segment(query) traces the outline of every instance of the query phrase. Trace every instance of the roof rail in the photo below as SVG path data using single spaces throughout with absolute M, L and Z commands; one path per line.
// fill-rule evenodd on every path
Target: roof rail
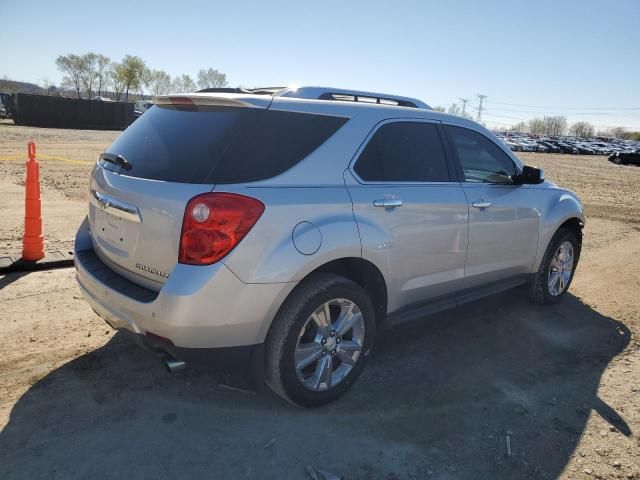
M 323 87 L 304 86 L 302 87 L 265 87 L 252 89 L 223 87 L 215 88 L 208 88 L 199 90 L 195 93 L 228 93 L 277 96 L 295 98 L 357 102 L 415 108 L 432 109 L 429 105 L 415 98 L 361 91 Z
M 207 88 L 198 90 L 194 93 L 229 93 L 254 94 L 273 95 L 279 92 L 287 89 L 287 87 L 267 87 L 263 88 L 247 89 L 239 87 L 235 88 L 231 87 L 216 87 L 212 88 Z
M 399 106 L 417 108 L 432 109 L 429 105 L 415 98 L 361 91 L 323 87 L 316 87 L 304 86 L 306 87 L 287 88 L 275 93 L 274 96 L 297 98 L 328 100 L 347 101 L 378 104 Z

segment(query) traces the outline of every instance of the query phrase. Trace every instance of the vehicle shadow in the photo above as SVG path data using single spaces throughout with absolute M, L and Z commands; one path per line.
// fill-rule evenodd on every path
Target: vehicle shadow
M 305 410 L 289 405 L 266 389 L 251 395 L 218 387 L 216 374 L 191 369 L 181 375 L 169 375 L 156 359 L 117 335 L 103 347 L 62 366 L 31 387 L 14 406 L 7 426 L 0 434 L 0 478 L 23 478 L 311 478 L 304 469 L 309 465 L 347 479 L 444 478 L 555 478 L 562 472 L 579 440 L 591 410 L 596 410 L 622 435 L 632 434 L 623 418 L 596 396 L 601 376 L 610 361 L 628 345 L 631 333 L 622 323 L 598 313 L 572 295 L 555 307 L 532 306 L 517 289 L 381 333 L 375 352 L 360 380 L 344 398 L 322 409 Z M 511 456 L 507 456 L 506 437 L 509 436 Z
M 11 272 L 4 274 L 0 275 L 0 291 L 4 288 L 30 273 L 29 271 L 19 271 L 15 272 Z

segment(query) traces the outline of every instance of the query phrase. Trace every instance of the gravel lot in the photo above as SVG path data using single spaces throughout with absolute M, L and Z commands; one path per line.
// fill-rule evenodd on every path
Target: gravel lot
M 383 333 L 368 367 L 353 390 L 337 403 L 315 411 L 293 408 L 266 390 L 249 394 L 222 388 L 220 375 L 192 369 L 178 375 L 167 374 L 159 362 L 108 329 L 82 299 L 71 269 L 0 276 L 0 479 L 81 478 L 311 478 L 305 468 L 323 469 L 345 479 L 640 478 L 640 349 L 640 167 L 612 165 L 602 156 L 519 154 L 525 162 L 545 168 L 547 178 L 576 191 L 585 202 L 587 217 L 584 252 L 570 294 L 558 307 L 533 307 L 517 289 Z M 48 248 L 68 248 L 86 209 L 87 180 L 95 158 L 119 133 L 28 128 L 0 122 L 0 253 L 19 251 L 23 209 L 22 189 L 27 140 L 36 141 L 41 162 L 45 232 Z M 506 455 L 507 435 L 511 446 L 511 456 Z

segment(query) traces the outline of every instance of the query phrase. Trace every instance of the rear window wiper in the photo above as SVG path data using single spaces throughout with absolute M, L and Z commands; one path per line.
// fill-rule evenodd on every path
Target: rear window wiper
M 121 155 L 119 155 L 108 153 L 103 153 L 99 155 L 99 159 L 115 164 L 128 171 L 132 169 L 132 165 Z

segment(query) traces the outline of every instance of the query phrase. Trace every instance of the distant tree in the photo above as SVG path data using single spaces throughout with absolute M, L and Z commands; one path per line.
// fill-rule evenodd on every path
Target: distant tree
M 590 138 L 594 136 L 594 127 L 588 122 L 584 121 L 580 121 L 573 124 L 569 130 L 571 134 L 577 137 L 584 138 Z
M 149 89 L 149 87 L 151 83 L 153 74 L 153 70 L 146 66 L 145 67 L 140 78 L 140 95 L 144 95 L 144 88 Z
M 160 95 L 164 95 L 172 92 L 172 83 L 170 75 L 165 72 L 161 70 L 151 70 L 147 78 L 146 86 L 149 90 L 151 94 L 155 96 Z
M 65 75 L 62 80 L 62 85 L 67 88 L 75 90 L 78 98 L 81 98 L 81 92 L 83 85 L 83 76 L 84 62 L 81 56 L 73 54 L 68 54 L 70 55 L 59 56 L 55 62 L 58 69 Z
M 442 106 L 437 106 L 432 108 L 434 109 L 432 110 L 439 112 L 446 112 L 446 108 Z
M 556 136 L 561 136 L 566 134 L 567 128 L 567 120 L 565 116 L 545 116 L 543 119 L 543 134 L 547 135 Z
M 108 83 L 108 72 L 111 62 L 109 58 L 105 56 L 100 54 L 96 54 L 95 64 L 98 83 L 98 96 L 101 96 L 103 87 Z
M 522 121 L 517 123 L 511 127 L 511 130 L 515 132 L 527 133 L 529 130 L 529 128 L 526 122 Z
M 107 73 L 108 81 L 114 93 L 116 101 L 120 101 L 126 86 L 126 73 L 124 68 L 121 63 L 113 62 L 110 66 Z
M 226 87 L 228 84 L 227 79 L 225 74 L 213 68 L 210 68 L 206 70 L 203 69 L 199 70 L 197 75 L 198 81 L 198 85 L 200 89 L 211 88 L 215 88 Z
M 50 91 L 55 91 L 56 89 L 55 85 L 50 81 L 48 77 L 44 76 L 46 77 L 42 77 L 38 82 L 38 85 L 47 92 L 47 95 L 51 95 Z
M 626 130 L 624 127 L 614 127 L 610 129 L 610 135 L 616 138 L 624 138 Z
M 448 113 L 454 115 L 458 115 L 458 117 L 461 113 L 461 109 L 457 103 L 452 103 L 449 108 L 448 111 Z
M 121 73 L 124 83 L 125 101 L 128 101 L 129 93 L 131 91 L 140 90 L 146 66 L 143 60 L 137 56 L 126 55 L 121 64 Z
M 640 141 L 640 132 L 636 131 L 632 132 L 626 132 L 624 133 L 623 138 L 624 138 L 628 140 Z
M 82 85 L 87 96 L 87 98 L 92 98 L 93 88 L 94 83 L 97 77 L 97 54 L 90 52 L 80 56 L 80 77 Z
M 174 92 L 179 93 L 189 93 L 194 91 L 198 88 L 195 83 L 191 77 L 187 74 L 183 74 L 175 77 L 172 83 L 172 88 Z
M 528 132 L 535 135 L 540 135 L 545 134 L 545 124 L 543 119 L 538 118 L 534 118 L 528 121 Z

